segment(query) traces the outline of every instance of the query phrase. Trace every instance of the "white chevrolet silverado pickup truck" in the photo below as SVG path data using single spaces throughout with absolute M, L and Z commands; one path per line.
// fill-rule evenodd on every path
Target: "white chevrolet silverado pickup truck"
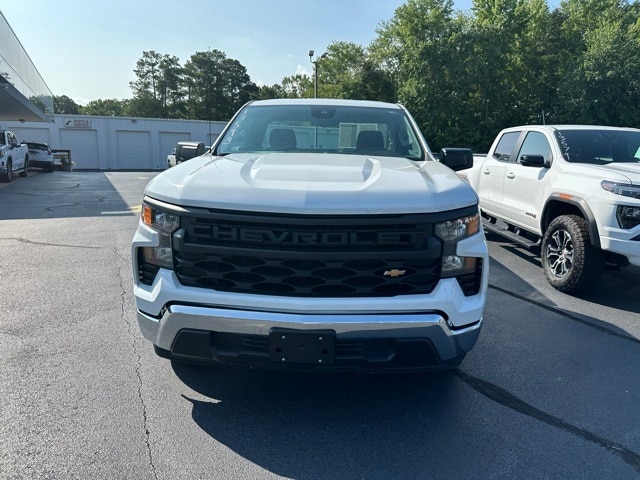
M 595 285 L 607 263 L 617 267 L 640 264 L 640 130 L 627 128 L 575 125 L 509 127 L 498 134 L 486 156 L 474 156 L 474 167 L 459 172 L 478 193 L 485 229 L 500 234 L 529 247 L 540 247 L 541 262 L 548 282 L 558 290 L 569 293 L 579 292 Z
M 227 125 L 210 152 L 160 173 L 146 186 L 139 225 L 132 242 L 132 259 L 138 322 L 144 337 L 153 343 L 157 355 L 181 361 L 234 365 L 367 371 L 452 368 L 458 365 L 476 342 L 482 324 L 488 273 L 488 252 L 480 220 L 477 193 L 451 169 L 468 168 L 473 162 L 471 149 L 443 149 L 441 161 L 436 161 L 410 114 L 400 105 L 366 101 L 311 99 L 254 101 L 244 106 Z
M 0 130 L 0 181 L 5 182 L 10 182 L 16 172 L 23 177 L 28 176 L 28 170 L 29 158 L 27 145 L 18 143 L 16 136 L 13 132 L 6 130 Z

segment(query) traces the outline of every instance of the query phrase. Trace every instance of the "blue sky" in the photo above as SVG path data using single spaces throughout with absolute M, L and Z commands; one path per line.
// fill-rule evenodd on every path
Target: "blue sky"
M 112 0 L 105 2 L 70 0 L 15 0 L 3 2 L 0 9 L 55 96 L 66 95 L 81 103 L 96 99 L 132 97 L 128 82 L 134 79 L 133 70 L 143 51 L 150 50 L 177 56 L 182 64 L 195 52 L 217 49 L 244 65 L 253 82 L 263 84 L 279 83 L 285 76 L 312 71 L 307 51 L 314 50 L 319 56 L 332 41 L 349 41 L 366 46 L 376 37 L 376 29 L 382 21 L 392 18 L 394 10 L 406 0 L 234 0 L 183 0 L 179 2 L 168 2 L 164 0 Z M 473 0 L 455 0 L 455 8 L 469 11 Z M 548 0 L 549 5 L 556 6 L 559 0 Z

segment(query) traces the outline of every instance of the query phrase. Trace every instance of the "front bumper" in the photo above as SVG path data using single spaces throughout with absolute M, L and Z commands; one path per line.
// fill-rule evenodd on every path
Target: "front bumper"
M 154 318 L 138 310 L 137 317 L 143 336 L 175 359 L 202 363 L 293 368 L 308 367 L 339 370 L 438 370 L 458 365 L 475 344 L 481 328 L 482 319 L 469 326 L 454 330 L 447 323 L 443 315 L 438 313 L 368 314 L 289 314 L 182 305 L 170 305 L 160 318 Z M 311 332 L 322 331 L 335 333 L 336 357 L 329 363 L 322 364 L 304 363 L 275 360 L 269 356 L 269 334 L 276 329 L 284 329 L 296 332 Z
M 483 233 L 458 242 L 458 255 L 481 257 L 483 265 L 481 288 L 477 295 L 466 296 L 455 278 L 441 279 L 431 293 L 382 297 L 307 298 L 225 292 L 181 285 L 174 271 L 160 268 L 151 285 L 140 283 L 136 263 L 138 247 L 158 245 L 157 233 L 140 225 L 132 243 L 134 286 L 138 322 L 143 336 L 154 344 L 158 352 L 176 359 L 204 363 L 253 366 L 319 368 L 362 371 L 395 370 L 437 370 L 458 365 L 475 344 L 481 328 L 488 281 L 489 257 Z M 325 364 L 279 362 L 270 355 L 270 335 L 279 328 L 297 332 L 329 332 L 335 339 L 335 358 Z
M 632 228 L 625 229 L 621 227 L 617 218 L 617 212 L 619 205 L 640 207 L 640 200 L 624 197 L 606 193 L 589 199 L 591 207 L 597 221 L 597 227 L 599 235 L 600 248 L 607 252 L 611 252 L 626 257 L 630 264 L 640 266 L 640 224 Z

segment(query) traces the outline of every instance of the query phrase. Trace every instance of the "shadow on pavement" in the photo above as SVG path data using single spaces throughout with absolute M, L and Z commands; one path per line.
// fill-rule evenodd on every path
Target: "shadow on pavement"
M 467 421 L 465 411 L 453 408 L 464 387 L 452 373 L 389 375 L 312 374 L 250 370 L 233 370 L 180 364 L 173 361 L 172 368 L 181 381 L 201 394 L 215 400 L 207 401 L 185 397 L 193 406 L 192 418 L 209 435 L 249 460 L 274 473 L 289 478 L 303 479 L 318 478 L 371 478 L 371 472 L 377 472 L 376 478 L 422 478 L 422 472 L 433 471 L 434 459 L 449 455 L 446 450 L 453 444 L 465 449 L 466 440 L 460 438 L 459 431 Z M 450 472 L 444 467 L 435 477 L 446 477 L 462 470 L 459 465 L 452 465 Z M 430 441 L 437 436 L 438 442 Z

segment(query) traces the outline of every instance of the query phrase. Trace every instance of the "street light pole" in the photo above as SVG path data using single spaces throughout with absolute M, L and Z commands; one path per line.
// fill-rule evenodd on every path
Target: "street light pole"
M 313 60 L 314 52 L 314 50 L 309 50 L 308 54 L 309 54 L 310 61 L 314 66 L 314 98 L 318 98 L 318 61 L 326 57 L 327 53 L 323 53 L 320 57 L 315 60 Z

